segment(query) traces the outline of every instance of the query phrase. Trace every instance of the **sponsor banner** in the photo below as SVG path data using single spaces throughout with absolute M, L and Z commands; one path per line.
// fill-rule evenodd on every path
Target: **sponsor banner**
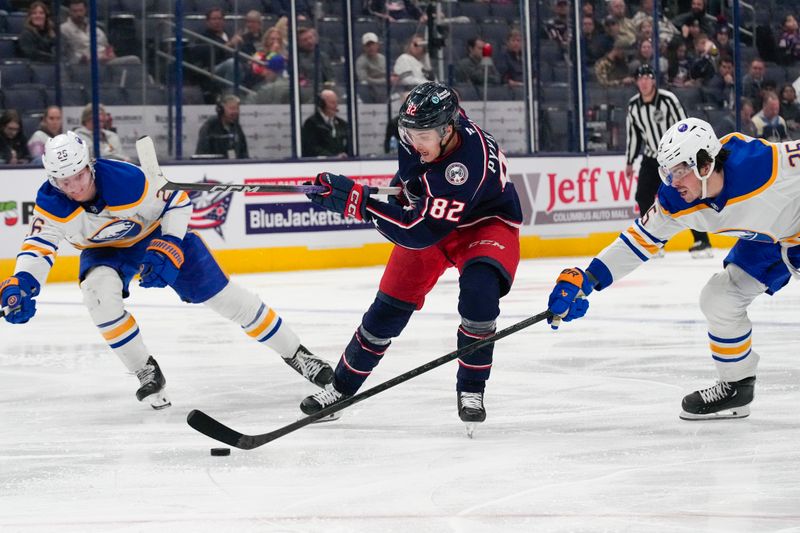
M 622 156 L 581 157 L 537 157 L 508 159 L 509 176 L 518 191 L 524 215 L 521 235 L 557 238 L 621 231 L 636 217 L 634 197 L 637 177 L 624 175 L 625 162 Z M 190 227 L 201 234 L 212 249 L 225 250 L 257 249 L 303 246 L 315 249 L 356 247 L 387 242 L 377 231 L 358 231 L 371 228 L 371 224 L 349 222 L 316 208 L 301 194 L 268 194 L 232 192 L 190 192 L 193 209 Z M 331 161 L 310 160 L 293 163 L 262 163 L 236 162 L 162 165 L 163 172 L 173 181 L 181 182 L 302 184 L 323 171 L 351 176 L 361 183 L 371 186 L 387 186 L 398 168 L 396 162 L 387 160 Z M 36 192 L 44 179 L 41 169 L 6 169 L 0 172 L 0 259 L 14 259 L 30 223 Z M 77 255 L 70 245 L 63 242 L 58 255 Z
M 366 229 L 373 228 L 372 224 L 345 218 L 339 214 L 323 210 L 306 201 L 305 203 L 295 203 L 249 204 L 245 206 L 246 234 L 273 233 L 331 231 L 347 229 Z

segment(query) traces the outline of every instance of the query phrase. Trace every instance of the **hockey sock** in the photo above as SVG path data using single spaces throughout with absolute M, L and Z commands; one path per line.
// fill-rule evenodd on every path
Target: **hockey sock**
M 122 280 L 114 269 L 104 266 L 99 266 L 90 271 L 80 285 L 83 295 L 84 302 L 94 323 L 112 350 L 120 359 L 130 372 L 134 372 L 144 367 L 149 355 L 134 317 L 124 309 L 122 294 Z
M 233 282 L 229 282 L 222 290 L 204 303 L 222 316 L 240 325 L 247 335 L 272 349 L 285 358 L 292 358 L 300 345 L 300 339 L 291 328 L 283 322 L 282 318 L 256 295 Z
M 459 312 L 462 318 L 457 334 L 457 346 L 461 348 L 492 335 L 495 331 L 495 320 L 499 313 L 500 285 L 500 273 L 489 263 L 478 262 L 470 265 L 463 271 L 459 279 Z M 494 343 L 459 358 L 457 377 L 457 390 L 467 392 L 482 392 L 490 375 L 493 357 Z
M 391 343 L 391 339 L 380 339 L 370 334 L 362 325 L 355 333 L 342 355 L 335 371 L 335 389 L 347 395 L 353 395 L 358 390 L 385 353 Z

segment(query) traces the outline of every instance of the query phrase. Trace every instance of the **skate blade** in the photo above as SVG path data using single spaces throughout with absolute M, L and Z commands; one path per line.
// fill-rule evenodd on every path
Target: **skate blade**
M 335 412 L 337 413 L 332 413 L 332 414 L 314 421 L 313 424 L 323 423 L 327 422 L 331 422 L 337 420 L 342 417 L 342 413 L 340 412 Z
M 472 439 L 476 428 L 477 428 L 478 422 L 465 422 L 465 424 L 466 434 L 468 438 Z
M 750 415 L 750 410 L 749 405 L 720 411 L 714 413 L 702 414 L 689 413 L 685 411 L 682 411 L 679 416 L 681 419 L 689 421 L 704 420 L 718 420 L 744 418 Z
M 166 396 L 163 390 L 159 392 L 146 397 L 141 400 L 143 402 L 148 401 L 154 410 L 161 410 L 169 407 L 172 405 Z

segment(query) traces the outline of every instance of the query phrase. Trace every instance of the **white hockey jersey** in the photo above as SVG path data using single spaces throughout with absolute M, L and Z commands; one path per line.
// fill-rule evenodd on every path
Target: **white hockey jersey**
M 595 258 L 587 269 L 598 281 L 597 288 L 602 289 L 626 275 L 656 254 L 672 236 L 686 228 L 788 247 L 800 244 L 800 141 L 773 143 L 733 133 L 720 139 L 723 148 L 731 153 L 724 165 L 724 183 L 722 191 L 717 197 L 698 200 L 690 203 L 683 201 L 676 189 L 662 184 L 655 204 L 642 218 L 637 220 Z
M 169 234 L 182 239 L 186 232 L 192 211 L 189 196 L 185 192 L 159 191 L 156 184 L 149 182 L 140 168 L 132 164 L 113 160 L 97 159 L 94 168 L 98 195 L 95 201 L 82 204 L 72 200 L 47 181 L 38 191 L 29 233 L 24 240 L 16 262 L 15 273 L 23 271 L 32 274 L 42 286 L 55 259 L 60 242 L 65 240 L 79 249 L 94 247 L 130 247 L 150 235 L 160 226 L 162 234 Z

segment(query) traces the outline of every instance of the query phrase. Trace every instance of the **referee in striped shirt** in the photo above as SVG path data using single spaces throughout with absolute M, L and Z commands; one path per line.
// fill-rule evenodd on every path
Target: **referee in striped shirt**
M 659 140 L 669 128 L 679 121 L 686 118 L 686 114 L 679 100 L 673 93 L 656 87 L 655 70 L 648 64 L 642 64 L 636 72 L 636 82 L 639 93 L 629 100 L 626 122 L 627 137 L 626 152 L 626 176 L 630 178 L 633 173 L 633 161 L 641 151 L 642 156 L 635 199 L 641 215 L 645 214 L 654 203 L 661 180 L 658 172 L 657 153 Z M 695 257 L 700 256 L 697 252 L 710 253 L 710 245 L 707 234 L 692 230 L 695 242 L 690 250 Z

